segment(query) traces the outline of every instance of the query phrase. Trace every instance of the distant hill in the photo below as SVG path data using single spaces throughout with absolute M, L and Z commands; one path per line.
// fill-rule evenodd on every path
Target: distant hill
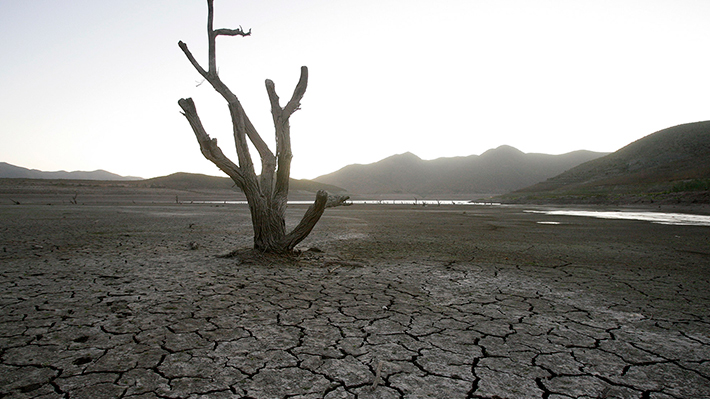
M 9 164 L 10 163 L 0 162 L 0 178 L 18 178 L 41 179 L 60 179 L 83 180 L 118 180 L 122 181 L 131 180 L 141 180 L 141 177 L 122 176 L 102 170 L 90 171 L 74 171 L 70 172 L 64 171 L 47 172 L 34 169 L 30 169 Z
M 315 178 L 316 182 L 330 184 L 345 188 L 349 193 L 362 194 L 417 194 L 422 195 L 439 194 L 492 194 L 503 193 L 522 188 L 544 180 L 582 163 L 606 154 L 588 151 L 576 151 L 561 155 L 527 154 L 509 146 L 501 146 L 481 154 L 464 157 L 442 158 L 426 161 L 409 152 L 392 156 L 375 163 L 364 165 L 349 165 L 333 173 Z
M 0 204 L 42 204 L 65 203 L 97 204 L 158 203 L 177 203 L 237 201 L 246 199 L 243 193 L 234 186 L 230 178 L 186 173 L 176 173 L 172 175 L 142 180 L 100 180 L 9 178 L 0 178 Z M 324 189 L 333 194 L 343 193 L 343 189 L 306 180 L 291 180 L 289 199 L 297 201 L 313 201 L 313 193 L 320 189 Z
M 644 196 L 668 194 L 676 201 L 680 201 L 679 192 L 695 192 L 687 195 L 698 201 L 698 192 L 707 192 L 710 184 L 710 121 L 705 121 L 675 126 L 656 132 L 636 141 L 609 155 L 584 163 L 548 180 L 514 192 L 506 197 L 520 201 L 536 200 L 540 201 L 549 200 L 590 201 L 635 196 L 638 201 Z M 706 193 L 699 197 L 707 197 Z
M 229 177 L 221 177 L 198 174 L 179 172 L 170 175 L 143 180 L 135 183 L 138 187 L 165 188 L 181 190 L 215 190 L 234 189 L 234 183 Z M 290 179 L 289 190 L 291 193 L 298 192 L 315 192 L 321 189 L 328 191 L 330 193 L 341 193 L 345 191 L 343 188 L 307 180 Z
M 78 171 L 69 172 L 63 171 L 47 172 L 15 166 L 4 162 L 0 162 L 0 179 L 29 179 L 52 180 L 73 180 L 77 181 L 88 180 L 95 181 L 98 186 L 105 187 L 99 182 L 126 182 L 131 187 L 168 189 L 188 191 L 213 190 L 234 190 L 234 183 L 230 178 L 180 172 L 165 176 L 148 179 L 138 177 L 122 176 L 102 170 L 98 170 L 90 172 Z M 295 194 L 302 193 L 312 193 L 322 189 L 332 193 L 345 193 L 343 188 L 310 180 L 290 179 L 290 192 Z

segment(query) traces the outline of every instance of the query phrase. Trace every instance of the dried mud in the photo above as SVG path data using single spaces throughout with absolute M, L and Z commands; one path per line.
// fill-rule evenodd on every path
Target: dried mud
M 632 398 L 710 398 L 710 228 L 523 213 L 525 206 L 354 206 L 329 209 L 302 248 L 319 248 L 291 259 L 214 256 L 250 245 L 251 233 L 248 211 L 244 205 L 135 204 L 125 205 L 0 205 L 0 398 Z M 305 208 L 296 206 L 288 209 L 293 222 Z M 561 222 L 550 226 L 539 221 Z

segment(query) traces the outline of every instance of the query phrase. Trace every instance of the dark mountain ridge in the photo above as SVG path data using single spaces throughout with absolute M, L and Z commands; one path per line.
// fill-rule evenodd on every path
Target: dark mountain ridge
M 121 181 L 134 180 L 141 180 L 141 177 L 121 176 L 104 170 L 86 171 L 58 171 L 48 172 L 16 166 L 5 162 L 0 162 L 0 178 L 16 178 L 39 179 L 57 179 L 80 180 L 117 180 Z
M 695 187 L 695 191 L 701 191 L 710 179 L 710 121 L 705 121 L 680 125 L 661 130 L 640 139 L 611 154 L 582 164 L 540 183 L 522 189 L 510 194 L 510 198 L 521 200 L 561 199 L 578 200 L 589 197 L 614 195 L 618 196 L 676 192 Z M 694 181 L 698 184 L 688 184 Z
M 443 194 L 493 194 L 507 192 L 525 187 L 553 176 L 581 163 L 597 158 L 606 154 L 582 150 L 560 155 L 524 153 L 513 147 L 505 145 L 487 151 L 480 155 L 423 160 L 410 152 L 392 156 L 371 164 L 363 165 L 359 164 L 347 166 L 333 173 L 315 178 L 315 181 L 345 188 L 350 194 L 416 194 L 420 195 Z
M 55 180 L 70 181 L 79 181 L 75 183 L 81 185 L 80 181 L 96 181 L 98 186 L 106 186 L 106 184 L 99 184 L 99 182 L 130 182 L 130 186 L 148 188 L 160 188 L 182 190 L 234 190 L 234 183 L 230 178 L 191 173 L 179 172 L 170 175 L 146 179 L 138 177 L 122 176 L 102 170 L 88 172 L 82 171 L 65 172 L 67 171 L 48 172 L 20 167 L 0 161 L 0 179 L 26 179 Z M 310 180 L 290 179 L 290 188 L 292 192 L 315 192 L 323 188 L 332 193 L 343 193 L 344 189 L 330 185 L 314 182 Z
M 246 200 L 244 195 L 229 178 L 187 173 L 176 173 L 171 175 L 142 180 L 103 180 L 0 178 L 0 203 L 30 204 L 77 203 L 85 204 L 130 203 L 188 203 L 196 201 L 225 201 Z M 341 188 L 305 180 L 291 179 L 289 196 L 289 200 L 312 201 L 317 190 L 324 189 L 333 194 L 343 193 Z

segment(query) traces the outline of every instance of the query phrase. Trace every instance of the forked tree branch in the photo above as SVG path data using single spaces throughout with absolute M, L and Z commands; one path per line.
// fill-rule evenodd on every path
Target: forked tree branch
M 201 67 L 184 42 L 179 41 L 178 45 L 196 70 L 197 70 L 228 103 L 232 117 L 233 126 L 240 126 L 252 142 L 262 158 L 262 165 L 267 167 L 274 165 L 272 168 L 275 169 L 275 165 L 275 161 L 270 161 L 274 156 L 270 149 L 260 136 L 242 109 L 242 120 L 238 125 L 234 123 L 239 121 L 238 113 L 232 111 L 233 107 L 235 109 L 242 108 L 238 99 L 221 80 L 217 75 L 211 75 Z M 239 152 L 248 148 L 245 144 L 242 146 L 239 140 L 237 132 L 235 130 L 235 142 L 237 147 L 238 155 L 240 155 L 240 165 L 245 168 L 247 164 L 252 164 L 251 161 L 244 164 L 241 163 L 242 156 Z M 262 168 L 262 174 L 264 174 L 264 168 Z
M 302 66 L 299 81 L 296 86 L 291 99 L 283 109 L 280 105 L 279 98 L 276 93 L 273 81 L 267 79 L 265 83 L 268 95 L 271 105 L 271 109 L 275 130 L 277 147 L 276 152 L 277 156 L 278 168 L 276 173 L 275 196 L 286 196 L 288 192 L 290 169 L 292 157 L 289 118 L 300 106 L 300 101 L 305 93 L 308 81 L 308 70 L 306 66 Z
M 237 97 L 221 80 L 216 72 L 215 39 L 217 35 L 242 36 L 250 36 L 251 30 L 245 34 L 242 28 L 236 29 L 225 29 L 213 30 L 213 0 L 208 0 L 208 31 L 209 53 L 209 71 L 203 68 L 192 54 L 185 43 L 180 41 L 178 45 L 196 70 L 229 104 L 235 129 L 238 121 L 243 130 L 259 153 L 262 166 L 262 180 L 266 186 L 270 186 L 276 166 L 275 156 L 258 133 L 241 106 Z M 241 133 L 235 132 L 235 143 L 239 151 L 249 148 L 240 142 Z M 250 160 L 242 165 L 241 158 L 251 158 L 248 154 L 238 154 L 240 158 L 240 165 L 245 168 L 247 164 L 253 164 Z M 241 113 L 233 111 L 241 108 Z M 271 191 L 269 187 L 268 194 Z
M 282 108 L 279 102 L 279 98 L 275 91 L 275 85 L 273 81 L 269 79 L 266 80 L 266 88 L 271 103 L 272 111 L 272 115 L 275 117 L 280 116 L 285 119 L 288 119 L 296 110 L 300 109 L 300 102 L 306 92 L 308 81 L 308 68 L 302 65 L 299 81 L 296 86 L 293 94 L 286 106 Z
M 268 78 L 265 82 L 266 89 L 271 105 L 272 115 L 276 123 L 277 118 L 288 119 L 296 110 L 300 109 L 300 101 L 303 97 L 307 88 L 308 80 L 308 69 L 306 66 L 302 66 L 299 81 L 296 86 L 293 94 L 286 106 L 281 108 L 279 98 L 275 90 L 275 85 L 273 81 Z
M 220 35 L 229 36 L 251 36 L 251 29 L 246 34 L 240 26 L 238 29 L 229 29 L 225 28 L 216 30 L 213 29 L 213 0 L 207 0 L 208 4 L 208 20 L 207 24 L 208 32 L 208 36 L 209 74 L 213 76 L 217 76 L 216 63 L 216 37 Z

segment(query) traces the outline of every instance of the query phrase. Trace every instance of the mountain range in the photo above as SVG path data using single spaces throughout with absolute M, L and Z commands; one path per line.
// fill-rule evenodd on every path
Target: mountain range
M 673 201 L 710 203 L 710 121 L 679 125 L 656 132 L 634 142 L 611 154 L 586 151 L 576 151 L 561 155 L 527 154 L 509 146 L 501 146 L 479 155 L 424 160 L 411 153 L 395 155 L 371 164 L 347 166 L 335 172 L 309 180 L 291 180 L 291 189 L 295 194 L 312 192 L 323 189 L 336 193 L 346 191 L 351 195 L 371 196 L 386 195 L 453 195 L 466 196 L 504 194 L 498 198 L 506 202 L 609 202 L 613 196 L 615 202 L 639 202 L 628 196 L 646 196 L 673 193 Z M 86 179 L 108 181 L 121 181 L 134 187 L 205 191 L 232 189 L 233 183 L 229 178 L 183 173 L 143 180 L 139 178 L 121 176 L 101 170 L 90 172 L 44 172 L 23 168 L 0 162 L 0 178 L 53 179 Z
M 487 151 L 480 155 L 424 160 L 409 152 L 389 157 L 375 163 L 364 165 L 349 165 L 333 173 L 315 178 L 314 181 L 342 187 L 350 193 L 361 194 L 417 194 L 421 195 L 472 194 L 499 194 L 526 187 L 554 176 L 584 162 L 597 158 L 607 154 L 582 150 L 559 155 L 524 153 L 513 147 L 505 145 Z
M 16 178 L 39 179 L 63 179 L 86 180 L 103 180 L 108 181 L 117 180 L 121 181 L 132 180 L 140 180 L 143 178 L 128 176 L 124 177 L 104 170 L 86 171 L 60 171 L 48 172 L 16 166 L 5 162 L 0 162 L 0 178 Z
M 694 199 L 699 202 L 707 202 L 707 193 L 710 188 L 710 121 L 684 124 L 664 129 L 644 137 L 611 154 L 583 163 L 563 173 L 536 184 L 511 193 L 505 197 L 522 201 L 547 201 L 554 200 L 575 201 L 597 197 L 647 196 L 651 195 L 669 194 L 678 202 L 680 196 L 672 193 L 685 193 L 685 203 L 689 196 L 688 192 L 703 192 L 702 197 Z
M 543 180 L 588 160 L 596 158 L 605 154 L 586 151 L 577 151 L 561 155 L 526 154 L 510 146 L 502 146 L 482 154 L 464 157 L 444 158 L 426 161 L 411 153 L 406 153 L 392 156 L 375 163 L 366 165 L 349 165 L 336 172 L 310 180 L 291 179 L 291 191 L 312 192 L 323 189 L 333 193 L 367 194 L 417 194 L 421 195 L 472 194 L 499 194 L 522 188 Z M 23 168 L 0 162 L 0 178 L 60 179 L 124 181 L 135 180 L 132 184 L 136 186 L 185 190 L 210 190 L 231 188 L 234 184 L 229 178 L 187 173 L 179 173 L 148 179 L 125 177 L 101 170 L 92 172 L 45 172 Z

